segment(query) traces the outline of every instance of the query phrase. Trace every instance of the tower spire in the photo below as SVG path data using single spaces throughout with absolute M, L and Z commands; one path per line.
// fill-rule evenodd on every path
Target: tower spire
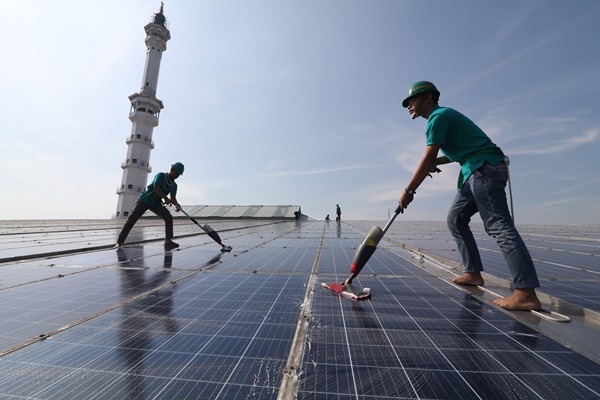
M 154 14 L 153 23 L 156 24 L 165 25 L 166 19 L 163 13 L 164 5 L 164 4 L 162 1 L 161 4 L 159 12 Z
M 164 107 L 163 102 L 156 97 L 156 93 L 162 53 L 167 49 L 166 43 L 171 38 L 170 33 L 166 26 L 166 19 L 163 13 L 163 3 L 161 2 L 160 12 L 155 14 L 152 22 L 144 27 L 146 34 L 145 42 L 146 46 L 146 58 L 140 91 L 129 96 L 131 104 L 129 118 L 132 123 L 131 135 L 126 138 L 127 148 L 126 160 L 120 164 L 123 171 L 121 186 L 117 189 L 118 201 L 115 218 L 127 218 L 139 195 L 146 187 L 148 175 L 152 170 L 150 163 L 150 153 L 154 146 L 152 138 L 153 130 L 159 123 L 160 112 Z

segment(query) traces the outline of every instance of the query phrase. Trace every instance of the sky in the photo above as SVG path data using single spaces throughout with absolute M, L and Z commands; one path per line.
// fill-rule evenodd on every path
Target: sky
M 440 105 L 457 109 L 478 124 L 511 159 L 510 174 L 516 224 L 600 224 L 600 177 L 596 160 L 600 149 L 600 23 L 600 2 L 595 0 L 417 1 L 393 0 L 164 0 L 164 10 L 171 36 L 161 62 L 157 96 L 166 105 L 154 130 L 150 179 L 177 160 L 185 164 L 185 174 L 178 179 L 178 201 L 183 205 L 298 205 L 308 217 L 322 219 L 340 204 L 343 220 L 387 220 L 424 153 L 426 119 L 412 120 L 401 104 L 412 82 L 431 80 L 441 92 Z M 0 65 L 1 181 L 5 190 L 0 201 L 0 219 L 106 219 L 114 216 L 127 148 L 125 140 L 131 131 L 129 96 L 140 90 L 145 59 L 144 27 L 160 9 L 160 0 L 49 1 L 45 0 L 0 1 L 4 17 L 0 29 L 3 42 Z M 451 164 L 419 187 L 415 198 L 401 219 L 444 221 L 455 193 L 459 165 Z

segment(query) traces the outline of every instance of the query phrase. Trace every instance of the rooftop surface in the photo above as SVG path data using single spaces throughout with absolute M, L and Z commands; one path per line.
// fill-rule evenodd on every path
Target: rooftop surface
M 176 220 L 175 232 L 180 248 L 166 251 L 162 244 L 164 229 L 162 220 L 142 219 L 134 228 L 124 249 L 111 249 L 123 220 L 0 221 L 0 397 L 4 399 L 179 399 L 493 399 L 600 399 L 600 237 L 600 226 L 518 226 L 535 261 L 542 287 L 538 290 L 545 310 L 566 316 L 571 322 L 554 322 L 549 313 L 507 312 L 490 303 L 490 299 L 509 292 L 508 270 L 496 245 L 477 224 L 473 225 L 486 269 L 485 288 L 461 288 L 448 282 L 448 278 L 461 272 L 458 253 L 444 223 L 395 221 L 356 281 L 356 286 L 371 287 L 372 298 L 355 302 L 320 287 L 320 283 L 342 282 L 349 274 L 349 265 L 357 248 L 373 225 L 383 226 L 385 222 L 343 221 L 206 220 L 234 250 L 221 254 L 220 247 L 189 220 Z

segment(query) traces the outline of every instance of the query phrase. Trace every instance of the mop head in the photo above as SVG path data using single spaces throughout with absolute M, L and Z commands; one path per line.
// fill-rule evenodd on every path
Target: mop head
M 370 292 L 370 288 L 359 289 L 351 284 L 345 284 L 333 283 L 329 285 L 325 283 L 321 283 L 321 286 L 334 292 L 338 293 L 347 298 L 355 300 L 362 300 L 370 298 L 371 294 Z
M 230 246 L 222 245 L 221 253 L 222 252 L 230 252 L 232 249 L 232 247 Z

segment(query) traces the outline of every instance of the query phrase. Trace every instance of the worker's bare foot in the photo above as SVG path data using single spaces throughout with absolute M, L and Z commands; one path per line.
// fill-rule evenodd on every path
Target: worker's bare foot
M 541 303 L 538 298 L 536 294 L 534 289 L 515 289 L 512 295 L 499 299 L 491 301 L 495 304 L 505 309 L 517 311 L 518 310 L 541 310 Z
M 480 286 L 484 285 L 484 281 L 483 278 L 479 272 L 467 272 L 462 275 L 458 277 L 449 280 L 454 283 L 459 285 Z

